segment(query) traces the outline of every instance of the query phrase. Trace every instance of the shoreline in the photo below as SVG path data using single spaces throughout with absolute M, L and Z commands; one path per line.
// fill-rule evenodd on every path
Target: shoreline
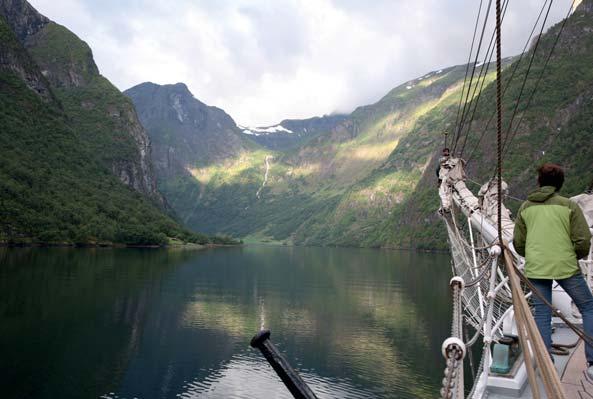
M 61 248 L 84 249 L 95 249 L 99 248 L 112 249 L 161 249 L 198 250 L 219 248 L 226 247 L 239 247 L 245 244 L 199 244 L 191 243 L 167 245 L 132 245 L 108 243 L 86 244 L 50 243 L 21 243 L 17 244 L 7 243 L 0 243 L 0 248 Z
M 132 245 L 112 243 L 79 244 L 59 243 L 17 243 L 19 244 L 0 242 L 0 248 L 71 248 L 78 249 L 101 248 L 132 249 L 160 249 L 183 250 L 199 250 L 229 247 L 259 246 L 286 247 L 334 248 L 369 249 L 395 251 L 409 251 L 427 253 L 449 253 L 448 249 L 426 249 L 398 247 L 369 247 L 351 246 L 329 245 L 299 245 L 291 243 L 285 243 L 265 241 L 251 241 L 247 242 L 234 244 L 216 244 L 176 243 L 164 245 Z

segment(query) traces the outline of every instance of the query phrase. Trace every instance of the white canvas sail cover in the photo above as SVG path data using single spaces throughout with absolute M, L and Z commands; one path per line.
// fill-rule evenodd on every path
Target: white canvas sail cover
M 485 216 L 492 221 L 493 225 L 497 225 L 498 221 L 498 197 L 497 180 L 493 179 L 488 183 L 484 184 L 480 189 L 478 195 L 482 210 Z M 503 204 L 501 207 L 501 215 L 503 234 L 507 237 L 513 237 L 514 231 L 514 223 L 511 217 L 510 211 Z M 504 181 L 501 182 L 502 190 L 503 199 L 508 193 L 508 184 Z
M 593 229 L 593 194 L 583 194 L 572 197 L 571 200 L 579 205 L 583 211 L 589 227 Z

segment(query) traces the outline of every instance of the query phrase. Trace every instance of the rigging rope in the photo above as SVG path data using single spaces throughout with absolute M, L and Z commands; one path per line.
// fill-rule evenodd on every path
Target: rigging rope
M 538 25 L 548 0 L 546 0 L 541 9 L 528 38 L 526 41 L 518 60 L 514 62 L 511 74 L 505 85 L 502 95 L 504 97 L 514 78 L 514 77 L 529 46 L 534 33 Z M 494 111 L 482 131 L 472 151 L 466 160 L 469 163 L 476 149 L 483 138 L 496 114 L 496 111 Z M 463 154 L 471 126 L 474 119 L 477 108 L 477 102 L 476 104 L 470 120 L 468 129 L 468 133 L 465 138 L 461 151 L 461 156 Z M 478 96 L 478 102 L 481 95 L 484 84 L 483 83 Z M 502 19 L 503 22 L 506 12 L 506 5 L 505 7 Z M 493 50 L 489 59 L 491 58 L 494 52 Z
M 551 58 L 557 45 L 571 13 L 576 2 L 576 0 L 573 0 L 566 16 L 563 21 L 554 43 L 550 52 L 545 62 L 541 73 L 530 96 L 526 105 L 524 109 L 528 109 L 534 96 L 545 73 L 546 69 Z M 517 124 L 515 129 L 510 138 L 508 146 L 504 148 L 503 158 L 508 151 L 510 147 L 510 143 L 514 138 L 524 118 L 525 113 L 523 113 L 520 118 L 519 122 Z M 506 145 L 506 139 L 505 142 Z
M 501 5 L 500 0 L 496 0 L 496 51 L 497 55 L 496 66 L 496 95 L 497 117 L 497 167 L 498 171 L 497 192 L 497 214 L 498 216 L 497 225 L 499 241 L 503 238 L 502 231 L 502 107 L 501 102 L 502 100 L 501 77 Z
M 472 41 L 470 48 L 470 52 L 468 56 L 468 61 L 467 61 L 462 91 L 459 101 L 456 118 L 455 125 L 457 128 L 459 119 L 463 97 L 465 90 L 466 83 L 469 70 L 469 67 L 471 63 L 471 58 L 473 51 L 480 16 L 482 8 L 483 0 L 480 0 L 480 3 L 475 25 L 474 30 Z M 445 145 L 446 148 L 446 142 Z
M 547 58 L 545 62 L 541 73 L 527 102 L 525 109 L 529 108 L 530 104 L 545 73 L 548 63 L 551 58 L 558 43 L 562 33 L 574 6 L 576 0 L 573 0 L 566 16 L 556 37 L 555 41 Z M 509 140 L 509 131 L 507 131 L 503 145 L 503 151 L 502 158 L 504 159 L 510 147 L 510 144 L 516 135 L 525 115 L 523 111 L 515 129 L 511 135 Z M 485 129 L 482 133 L 478 142 L 474 148 L 474 152 L 476 150 L 478 145 L 487 129 Z M 538 43 L 542 36 L 541 33 L 538 37 Z M 493 175 L 496 176 L 497 172 Z M 489 120 L 488 124 L 491 122 Z
M 514 109 L 510 120 L 508 125 L 507 132 L 503 146 L 506 147 L 506 143 L 513 125 L 513 122 L 516 116 L 519 106 L 527 81 L 528 77 L 534 61 L 540 42 L 541 37 L 553 3 L 553 0 L 551 0 L 549 4 L 548 8 L 539 33 L 538 38 L 533 49 L 532 53 L 525 76 L 523 80 L 521 88 L 519 94 L 515 103 Z
M 461 291 L 463 290 L 463 279 L 459 277 L 454 277 L 451 281 L 451 285 L 453 300 L 453 313 L 451 331 L 451 337 L 444 341 L 442 348 L 443 354 L 446 359 L 446 366 L 440 392 L 441 398 L 446 399 L 455 397 L 459 399 L 463 398 L 463 358 L 465 357 L 466 349 L 462 339 L 463 320 Z
M 491 39 L 486 54 L 488 61 L 484 60 L 478 78 L 478 82 L 474 88 L 470 102 L 469 110 L 471 110 L 473 104 L 473 109 L 467 129 L 467 134 L 464 136 L 464 140 L 458 156 L 462 157 L 463 153 L 475 115 L 486 81 L 486 79 L 491 63 L 495 48 L 493 45 L 495 41 L 496 32 L 495 29 L 492 33 Z M 509 0 L 505 0 L 503 4 L 503 10 L 501 20 L 501 24 L 504 20 L 509 2 Z M 460 133 L 464 130 L 467 114 L 462 119 L 460 123 Z M 482 81 L 479 90 L 477 89 L 481 78 Z
M 460 367 L 467 347 L 475 344 L 483 328 L 485 339 L 483 362 L 483 373 L 488 374 L 488 363 L 484 361 L 492 338 L 499 334 L 502 322 L 511 309 L 500 298 L 509 294 L 506 288 L 512 292 L 512 303 L 521 345 L 525 353 L 524 359 L 534 398 L 539 398 L 539 387 L 535 376 L 537 364 L 547 397 L 564 398 L 561 382 L 551 361 L 527 303 L 521 284 L 523 283 L 582 339 L 589 345 L 593 345 L 593 339 L 572 323 L 550 303 L 542 295 L 518 269 L 503 237 L 502 186 L 502 161 L 525 116 L 523 111 L 517 124 L 513 126 L 553 1 L 546 0 L 530 35 L 527 46 L 537 27 L 547 5 L 547 10 L 525 74 L 503 142 L 502 113 L 502 99 L 512 82 L 527 47 L 523 51 L 502 92 L 501 25 L 501 0 L 496 0 L 496 77 L 497 155 L 496 174 L 497 178 L 496 205 L 498 241 L 503 249 L 507 277 L 503 276 L 497 260 L 490 256 L 478 266 L 476 250 L 483 251 L 489 247 L 475 248 L 471 231 L 472 246 L 468 245 L 455 221 L 454 206 L 450 207 L 449 216 L 443 213 L 447 226 L 452 249 L 454 271 L 456 275 L 465 277 L 470 283 L 465 285 L 469 290 L 461 295 L 463 281 L 460 277 L 461 284 L 452 284 L 453 294 L 453 319 L 450 338 L 443 344 L 443 353 L 447 361 L 441 394 L 442 398 L 463 397 L 463 371 Z M 467 67 L 456 120 L 457 128 L 455 136 L 453 152 L 457 149 L 467 116 L 471 115 L 468 124 L 468 134 L 464 137 L 461 154 L 465 147 L 487 75 L 488 65 L 483 65 L 476 83 L 472 86 L 476 68 L 474 63 L 467 92 L 465 88 L 468 71 Z M 568 14 L 561 26 L 541 73 L 527 102 L 528 108 L 542 79 L 568 19 Z M 466 322 L 477 328 L 476 334 L 465 344 L 461 340 L 463 316 L 461 309 L 462 302 L 467 313 Z M 478 209 L 472 201 L 464 202 L 467 196 L 460 195 L 454 202 L 468 215 Z M 490 285 L 486 310 L 489 318 L 485 318 L 482 298 L 485 276 L 490 275 Z M 491 121 L 491 117 L 471 154 L 475 152 Z M 485 29 L 484 24 L 476 54 L 476 61 L 479 54 Z M 486 241 L 481 230 L 483 243 L 491 243 L 493 234 L 489 234 Z M 492 259 L 491 272 L 482 266 L 488 263 L 488 259 Z M 456 184 L 449 187 L 449 196 L 452 190 L 462 190 Z M 461 100 L 465 95 L 466 100 L 460 118 Z M 474 96 L 479 85 L 480 91 L 477 97 Z M 484 390 L 485 380 L 481 380 L 482 390 Z M 487 59 L 490 52 L 490 46 L 486 53 Z M 473 50 L 476 31 L 474 30 Z M 484 260 L 482 251 L 480 259 Z M 501 282 L 496 284 L 497 277 Z M 482 77 L 484 69 L 487 73 Z
M 474 66 L 473 64 L 468 90 L 466 96 L 465 104 L 463 108 L 462 115 L 464 115 L 468 101 L 469 95 L 471 88 L 472 82 L 475 74 L 476 66 L 480 52 L 489 15 L 492 2 L 492 0 L 489 0 L 487 11 L 484 20 L 484 22 L 477 49 L 475 57 Z M 455 153 L 458 141 L 460 137 L 460 132 L 458 128 L 456 135 L 452 153 Z

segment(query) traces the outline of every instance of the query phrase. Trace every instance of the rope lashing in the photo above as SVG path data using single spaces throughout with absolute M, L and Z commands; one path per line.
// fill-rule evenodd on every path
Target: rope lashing
M 464 282 L 461 277 L 456 276 L 451 279 L 450 284 L 452 291 L 453 301 L 453 319 L 451 329 L 451 336 L 444 341 L 442 345 L 442 352 L 443 356 L 446 360 L 446 367 L 444 371 L 443 385 L 440 392 L 441 398 L 445 399 L 454 398 L 463 398 L 463 369 L 462 364 L 466 354 L 466 347 L 462 339 L 463 318 L 462 311 L 462 298 L 461 294 L 464 287 Z

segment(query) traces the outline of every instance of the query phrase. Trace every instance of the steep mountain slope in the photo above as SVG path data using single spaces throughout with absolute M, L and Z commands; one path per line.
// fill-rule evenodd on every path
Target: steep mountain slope
M 413 170 L 369 179 L 373 171 L 383 166 L 392 151 L 415 124 L 429 112 L 436 112 L 453 103 L 465 73 L 465 66 L 460 66 L 434 72 L 400 86 L 375 104 L 359 108 L 350 115 L 318 118 L 302 121 L 283 121 L 276 130 L 289 129 L 293 132 L 311 133 L 295 146 L 259 140 L 264 147 L 245 145 L 233 155 L 216 150 L 211 144 L 208 158 L 194 150 L 205 136 L 224 144 L 228 141 L 212 127 L 216 125 L 210 122 L 190 131 L 185 129 L 180 121 L 174 123 L 176 112 L 170 102 L 161 110 L 160 102 L 153 96 L 139 94 L 138 88 L 128 91 L 154 144 L 155 153 L 170 154 L 172 148 L 185 148 L 194 154 L 194 159 L 182 158 L 183 169 L 192 175 L 192 183 L 178 167 L 175 174 L 164 179 L 169 187 L 165 192 L 166 197 L 189 227 L 209 232 L 222 232 L 265 239 L 283 240 L 301 243 L 357 245 L 368 224 L 379 224 L 388 216 L 392 206 L 402 201 L 413 189 L 430 157 L 427 153 L 419 166 Z
M 231 117 L 220 109 L 206 105 L 193 97 L 186 86 L 181 83 L 173 85 L 158 85 L 151 83 L 143 83 L 124 92 L 133 101 L 143 125 L 149 133 L 152 144 L 152 160 L 155 166 L 159 187 L 174 210 L 186 221 L 201 194 L 199 182 L 192 174 L 196 167 L 205 167 L 223 162 L 244 152 L 258 147 L 243 135 Z
M 83 140 L 96 154 L 100 154 L 101 160 L 123 183 L 148 196 L 158 203 L 162 203 L 162 198 L 157 190 L 150 160 L 150 145 L 147 135 L 138 120 L 131 102 L 116 89 L 108 80 L 101 76 L 93 59 L 91 50 L 88 45 L 67 29 L 51 21 L 37 12 L 30 4 L 23 0 L 0 0 L 0 12 L 38 66 L 65 110 L 72 119 L 73 124 Z
M 27 3 L 15 3 L 13 7 L 9 7 L 9 3 L 2 1 L 0 4 L 0 15 L 8 16 L 13 22 L 14 34 L 10 29 L 5 19 L 2 19 L 2 36 L 0 37 L 2 45 L 2 50 L 0 53 L 0 68 L 15 74 L 32 90 L 39 94 L 46 101 L 51 101 L 55 100 L 49 87 L 49 83 L 39 70 L 35 63 L 23 49 L 18 40 L 14 37 L 15 33 L 19 37 L 26 37 L 28 33 L 38 32 L 44 25 L 48 23 L 47 19 L 39 14 Z
M 210 164 L 238 154 L 246 146 L 233 119 L 222 110 L 215 107 L 208 106 L 193 97 L 185 84 L 180 83 L 173 85 L 159 85 L 151 83 L 143 83 L 125 91 L 124 94 L 131 98 L 138 112 L 142 124 L 149 129 L 154 140 L 159 140 L 154 152 L 155 165 L 165 173 L 173 173 L 178 168 L 183 168 L 190 161 L 198 160 L 204 164 Z M 175 140 L 170 136 L 175 133 Z
M 405 144 L 407 151 L 414 159 L 407 169 L 394 169 L 386 162 L 394 150 L 401 147 L 401 143 L 409 138 L 409 134 L 435 116 L 439 118 L 449 113 L 458 99 L 465 72 L 465 66 L 458 66 L 430 73 L 395 88 L 375 104 L 359 108 L 352 113 L 347 129 L 310 143 L 299 152 L 299 156 L 313 157 L 325 160 L 330 167 L 321 177 L 333 179 L 346 187 L 334 205 L 305 221 L 294 234 L 295 242 L 300 243 L 365 246 L 383 245 L 377 240 L 376 231 L 392 213 L 414 190 L 417 182 L 429 163 L 435 141 L 423 140 L 412 146 Z M 448 126 L 443 126 L 434 137 L 438 141 Z M 490 80 L 494 77 L 490 73 L 486 78 Z
M 73 76 L 80 70 L 66 63 L 62 71 L 57 58 L 52 58 L 51 73 L 40 69 L 36 61 L 23 45 L 15 33 L 23 37 L 37 37 L 51 25 L 46 18 L 41 16 L 27 2 L 2 0 L 0 6 L 0 142 L 0 243 L 78 243 L 163 244 L 169 236 L 186 240 L 207 242 L 208 238 L 202 235 L 190 233 L 164 214 L 144 194 L 157 199 L 149 185 L 133 185 L 130 174 L 127 187 L 114 174 L 103 158 L 96 156 L 98 148 L 108 149 L 117 147 L 118 142 L 101 141 L 96 137 L 90 140 L 84 134 L 100 132 L 99 128 L 84 131 L 73 109 L 59 99 L 67 99 L 66 92 L 55 86 L 60 81 L 56 76 Z M 109 128 L 109 119 L 96 113 L 94 123 L 104 129 Z M 138 149 L 134 144 L 131 161 L 121 158 L 125 165 L 136 165 Z M 113 105 L 123 98 L 132 113 L 131 104 L 119 94 Z M 150 175 L 139 172 L 136 177 L 143 179 Z M 133 140 L 124 139 L 120 144 L 124 147 Z M 97 108 L 111 105 L 96 101 Z M 38 44 L 31 49 L 38 51 L 44 50 Z M 10 25 L 4 15 L 11 19 Z
M 553 49 L 562 26 L 562 22 L 551 28 L 542 38 L 511 130 L 509 125 L 533 49 L 520 62 L 503 71 L 503 82 L 508 82 L 515 66 L 517 71 L 503 98 L 503 134 L 507 138 L 503 170 L 505 180 L 509 183 L 511 196 L 524 199 L 528 192 L 535 188 L 535 168 L 545 161 L 560 163 L 566 168 L 567 177 L 562 193 L 569 196 L 583 192 L 593 179 L 593 71 L 591 67 L 593 60 L 593 0 L 584 0 L 568 20 L 553 53 Z M 390 218 L 382 226 L 374 240 L 385 246 L 430 248 L 446 247 L 445 233 L 435 212 L 438 207 L 434 174 L 437 162 L 437 151 L 433 151 L 433 156 L 414 193 L 401 207 L 396 208 Z M 495 86 L 490 84 L 482 94 L 463 157 L 469 160 L 468 173 L 471 179 L 485 183 L 494 174 L 496 139 L 495 123 L 488 124 L 495 111 Z M 406 170 L 414 162 L 407 148 L 417 147 L 420 140 L 438 141 L 438 131 L 455 119 L 449 118 L 435 118 L 431 123 L 436 130 L 417 127 L 391 155 L 388 164 L 395 170 Z M 506 201 L 515 211 L 521 202 L 510 198 Z M 533 89 L 537 90 L 529 102 Z M 549 63 L 544 67 L 551 53 Z

